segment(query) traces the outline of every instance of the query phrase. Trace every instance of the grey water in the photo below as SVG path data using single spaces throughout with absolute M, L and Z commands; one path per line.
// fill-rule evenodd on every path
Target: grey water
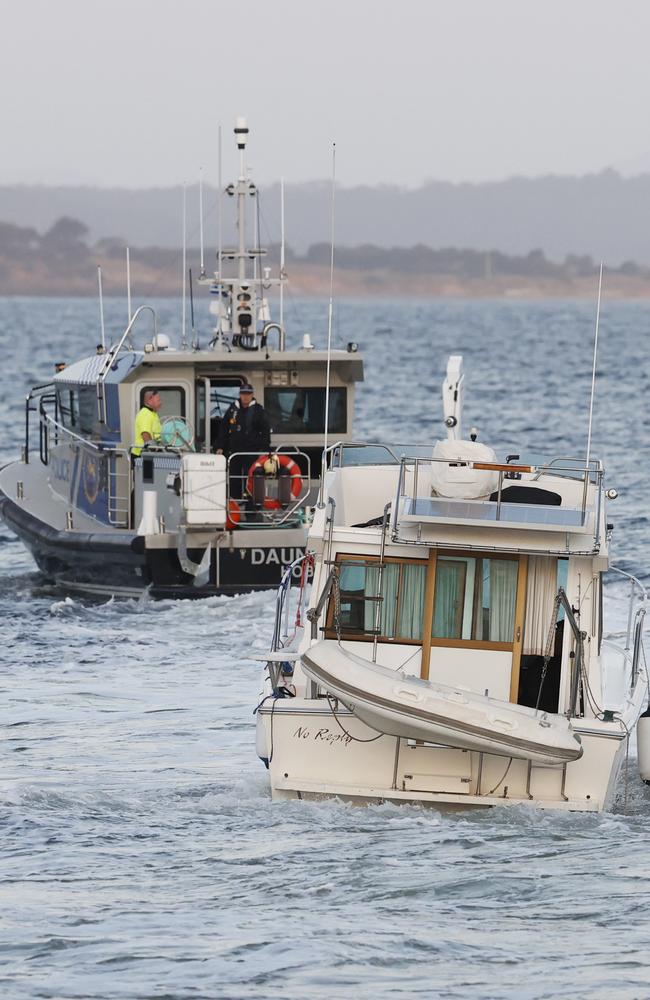
M 19 542 L 0 524 L 0 718 L 3 726 L 0 783 L 0 997 L 69 1000 L 379 998 L 638 998 L 650 996 L 650 791 L 637 779 L 633 745 L 615 811 L 601 816 L 508 808 L 450 815 L 418 807 L 353 807 L 336 802 L 271 804 L 265 770 L 254 754 L 254 719 L 259 667 L 250 655 L 268 644 L 275 598 L 266 594 L 192 602 L 110 601 L 88 604 L 50 589 Z M 466 423 L 502 453 L 585 455 L 596 304 L 569 302 L 537 303 L 514 301 L 341 301 L 335 310 L 334 342 L 358 342 L 366 358 L 366 379 L 358 395 L 357 435 L 364 440 L 426 443 L 442 433 L 440 391 L 448 353 L 463 353 L 466 370 Z M 650 585 L 649 303 L 603 302 L 592 452 L 602 458 L 619 497 L 611 506 L 614 562 Z M 83 299 L 0 299 L 0 463 L 18 457 L 23 438 L 25 393 L 32 384 L 49 380 L 55 363 L 92 353 L 99 334 L 97 306 Z M 292 300 L 286 313 L 290 344 L 308 330 L 317 345 L 325 344 L 327 309 L 322 301 Z M 610 579 L 607 632 L 625 631 L 625 589 Z M 161 328 L 178 344 L 179 304 L 158 301 Z M 113 337 L 125 327 L 125 303 L 107 302 L 107 328 Z

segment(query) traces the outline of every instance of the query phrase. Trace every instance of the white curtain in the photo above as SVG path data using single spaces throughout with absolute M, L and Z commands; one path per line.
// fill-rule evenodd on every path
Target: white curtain
M 518 562 L 498 559 L 490 559 L 490 623 L 489 640 L 495 642 L 512 642 L 514 637 L 514 631 Z
M 426 585 L 426 565 L 411 565 L 403 564 L 402 569 L 402 574 L 399 618 L 397 632 L 399 637 L 407 639 L 421 639 L 425 589 Z
M 524 655 L 545 655 L 554 602 L 557 591 L 557 559 L 547 556 L 530 556 L 528 560 L 528 571 L 523 650 Z
M 435 587 L 435 601 L 432 636 L 436 638 L 445 638 L 456 639 L 461 638 L 458 627 L 458 609 L 462 604 L 464 596 L 462 591 L 465 569 L 464 564 L 441 557 L 437 560 Z
M 380 635 L 390 637 L 395 634 L 395 622 L 400 564 L 386 564 L 383 569 L 382 582 L 380 625 Z M 376 597 L 379 593 L 379 566 L 367 566 L 365 578 L 365 597 Z M 365 601 L 364 626 L 367 631 L 374 630 L 375 626 L 377 601 Z

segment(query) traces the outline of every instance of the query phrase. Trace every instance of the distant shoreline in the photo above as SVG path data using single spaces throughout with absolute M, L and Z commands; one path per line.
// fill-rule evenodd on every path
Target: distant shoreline
M 337 298 L 410 298 L 435 299 L 439 298 L 512 300 L 595 299 L 597 292 L 597 275 L 565 279 L 525 276 L 495 276 L 488 278 L 471 278 L 446 275 L 408 274 L 374 270 L 338 269 L 334 269 L 334 291 Z M 103 290 L 105 297 L 122 297 L 125 293 L 125 269 L 122 261 L 98 258 L 92 268 L 82 267 L 75 273 L 55 274 L 40 263 L 34 269 L 14 268 L 0 275 L 0 297 L 97 297 L 97 264 L 102 266 Z M 143 301 L 152 298 L 175 298 L 181 295 L 181 276 L 167 271 L 162 272 L 132 260 L 131 279 L 133 294 Z M 328 297 L 330 287 L 329 268 L 293 261 L 288 269 L 288 288 L 295 297 Z M 610 299 L 650 299 L 650 277 L 605 273 L 603 279 L 603 297 Z

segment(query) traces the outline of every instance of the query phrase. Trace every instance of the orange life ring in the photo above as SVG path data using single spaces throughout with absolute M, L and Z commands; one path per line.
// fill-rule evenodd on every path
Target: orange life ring
M 241 521 L 241 511 L 238 502 L 231 498 L 228 504 L 228 512 L 226 520 L 226 529 L 231 530 Z
M 289 455 L 281 453 L 260 455 L 249 468 L 246 488 L 249 494 L 253 496 L 253 478 L 256 470 L 264 468 L 265 463 L 271 460 L 277 460 L 279 467 L 284 468 L 291 478 L 290 488 L 291 494 L 295 499 L 300 495 L 302 488 L 302 477 L 300 467 Z M 266 498 L 263 506 L 268 509 L 279 509 L 281 505 L 278 499 Z

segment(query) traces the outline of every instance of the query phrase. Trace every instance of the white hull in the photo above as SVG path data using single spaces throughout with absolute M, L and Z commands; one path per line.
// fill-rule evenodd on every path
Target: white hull
M 584 752 L 566 717 L 541 712 L 463 690 L 405 675 L 360 658 L 332 641 L 322 641 L 310 647 L 301 657 L 304 673 L 331 694 L 342 700 L 356 716 L 376 731 L 408 739 L 438 743 L 463 749 L 509 756 L 548 765 L 561 764 L 579 759 Z
M 626 754 L 627 736 L 621 724 L 584 720 L 580 733 L 584 753 L 578 761 L 550 766 L 502 755 L 422 743 L 384 734 L 376 740 L 377 733 L 341 706 L 333 713 L 326 700 L 295 698 L 266 703 L 258 713 L 258 753 L 268 758 L 273 799 L 337 797 L 358 804 L 387 801 L 428 805 L 438 808 L 464 809 L 491 806 L 513 806 L 593 812 L 610 809 L 614 805 L 618 775 Z M 640 685 L 623 719 L 632 725 L 644 696 L 645 685 Z

